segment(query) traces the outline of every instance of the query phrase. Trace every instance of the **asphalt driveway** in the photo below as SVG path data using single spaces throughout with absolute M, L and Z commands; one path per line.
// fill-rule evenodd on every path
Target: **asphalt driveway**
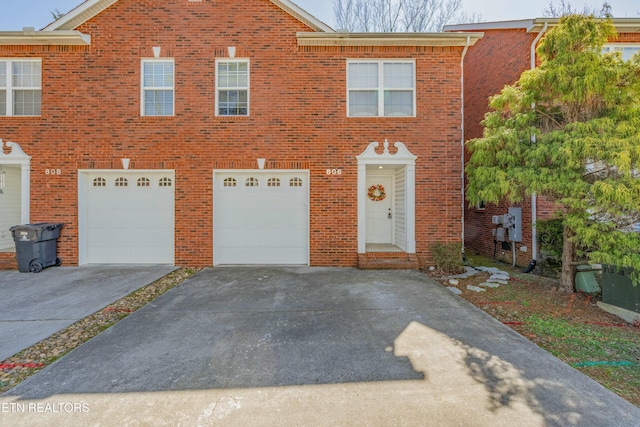
M 639 426 L 640 410 L 416 271 L 365 271 L 350 269 L 274 267 L 227 267 L 205 269 L 0 397 L 0 425 L 4 419 L 12 425 L 362 425 L 563 426 Z
M 81 267 L 53 267 L 45 269 L 39 273 L 21 273 L 17 271 L 0 271 L 0 362 L 44 339 L 136 290 L 166 275 L 176 268 L 165 266 L 83 266 Z

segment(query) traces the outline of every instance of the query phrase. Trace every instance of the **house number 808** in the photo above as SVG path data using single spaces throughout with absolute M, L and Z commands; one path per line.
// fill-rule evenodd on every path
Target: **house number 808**
M 340 175 L 342 174 L 342 170 L 340 169 L 326 169 L 326 174 L 329 175 Z
M 45 169 L 45 174 L 48 175 L 61 175 L 61 169 Z

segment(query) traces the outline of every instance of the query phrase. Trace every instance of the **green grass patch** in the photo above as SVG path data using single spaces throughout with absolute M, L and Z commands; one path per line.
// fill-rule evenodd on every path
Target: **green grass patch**
M 578 323 L 562 318 L 548 316 L 532 315 L 525 320 L 525 329 L 541 338 L 538 344 L 562 360 L 570 364 L 611 390 L 631 401 L 636 398 L 640 389 L 640 336 L 631 328 L 616 328 Z

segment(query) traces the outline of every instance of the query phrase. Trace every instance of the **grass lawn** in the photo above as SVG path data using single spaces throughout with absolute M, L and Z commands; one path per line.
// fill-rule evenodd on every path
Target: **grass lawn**
M 512 274 L 508 284 L 478 293 L 467 289 L 466 285 L 477 285 L 489 277 L 488 273 L 481 273 L 468 279 L 461 279 L 456 287 L 462 291 L 461 296 L 567 363 L 574 367 L 633 404 L 640 407 L 640 328 L 602 310 L 595 304 L 601 297 L 582 294 L 565 294 L 557 291 L 558 281 L 530 274 L 524 274 L 508 265 L 484 257 L 469 257 L 472 266 L 494 266 Z M 451 286 L 447 281 L 443 280 L 444 285 Z

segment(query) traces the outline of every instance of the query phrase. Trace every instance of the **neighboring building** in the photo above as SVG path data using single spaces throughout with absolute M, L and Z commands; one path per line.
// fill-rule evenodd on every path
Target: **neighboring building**
M 15 267 L 14 245 L 8 227 L 21 223 L 64 222 L 58 252 L 65 264 L 154 263 L 197 267 L 224 264 L 288 264 L 367 267 L 429 263 L 431 243 L 462 241 L 462 58 L 482 33 L 370 34 L 337 32 L 287 0 L 249 0 L 245 1 L 169 0 L 152 3 L 140 0 L 88 0 L 41 31 L 0 32 L 0 173 L 4 173 L 0 207 L 0 266 Z
M 464 140 L 483 137 L 483 127 L 481 123 L 488 108 L 489 97 L 499 93 L 504 86 L 515 83 L 523 72 L 536 67 L 538 62 L 535 49 L 547 31 L 558 24 L 559 18 L 540 18 L 536 19 L 468 24 L 445 26 L 445 32 L 483 31 L 484 37 L 470 49 L 464 59 Z M 505 202 L 499 205 L 490 205 L 466 208 L 464 223 L 464 242 L 467 249 L 484 255 L 498 258 L 511 262 L 513 257 L 509 242 L 503 244 L 495 240 L 492 230 L 497 227 L 492 222 L 492 216 L 506 214 L 510 205 Z M 533 259 L 537 259 L 539 248 L 535 221 L 553 218 L 556 208 L 554 204 L 540 197 L 534 197 L 516 206 L 522 208 L 522 242 L 515 243 L 516 263 L 522 266 L 526 265 Z M 625 58 L 629 58 L 636 52 L 640 51 L 640 18 L 614 18 L 613 22 L 618 33 L 618 38 L 606 46 L 606 50 L 620 50 Z M 469 153 L 465 153 L 468 159 Z

